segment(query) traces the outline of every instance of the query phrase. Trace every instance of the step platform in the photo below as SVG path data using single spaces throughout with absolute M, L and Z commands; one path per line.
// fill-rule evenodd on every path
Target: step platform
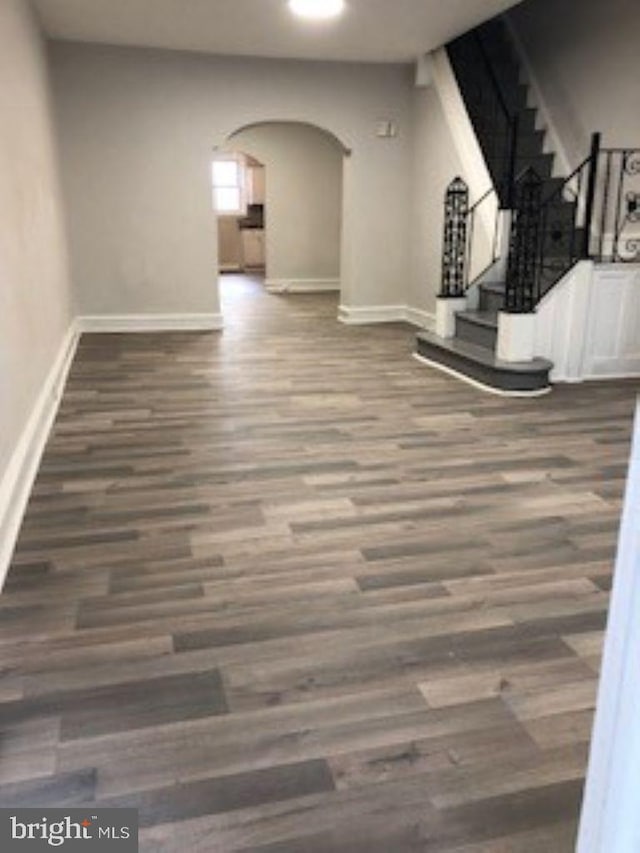
M 539 358 L 524 362 L 506 362 L 497 358 L 494 352 L 486 347 L 457 338 L 443 339 L 428 331 L 418 333 L 416 356 L 434 365 L 480 384 L 493 391 L 520 396 L 532 395 L 536 396 L 551 390 L 549 373 L 553 365 L 549 360 Z

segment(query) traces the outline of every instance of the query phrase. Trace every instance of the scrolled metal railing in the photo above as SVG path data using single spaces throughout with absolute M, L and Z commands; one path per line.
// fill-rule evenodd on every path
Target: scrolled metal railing
M 532 311 L 539 298 L 539 262 L 542 243 L 541 222 L 540 215 L 543 186 L 543 181 L 533 168 L 529 168 L 517 182 L 515 196 L 515 209 L 512 222 L 505 288 L 505 310 L 514 313 L 523 313 Z
M 533 311 L 541 299 L 579 260 L 589 259 L 599 263 L 640 263 L 640 148 L 602 148 L 600 134 L 593 134 L 590 155 L 565 179 L 544 179 L 530 166 L 514 182 L 505 288 L 505 311 L 523 313 Z M 469 204 L 469 187 L 458 176 L 448 187 L 445 196 L 444 244 L 441 297 L 460 297 L 502 257 L 499 196 L 496 189 L 490 189 L 473 204 Z
M 444 216 L 443 239 L 442 274 L 440 296 L 451 298 L 463 297 L 467 286 L 468 274 L 467 251 L 469 220 L 469 190 L 465 181 L 458 175 L 447 187 L 444 201 L 445 207 Z
M 545 293 L 580 259 L 585 257 L 584 235 L 590 232 L 593 210 L 589 188 L 592 183 L 592 160 L 589 156 L 557 187 L 545 195 L 544 182 L 533 168 L 527 170 L 516 182 L 509 254 L 506 279 L 505 310 L 516 313 L 531 312 Z
M 463 297 L 472 283 L 486 273 L 497 262 L 500 252 L 500 230 L 499 226 L 500 208 L 498 196 L 494 187 L 487 190 L 473 205 L 469 205 L 469 189 L 465 181 L 458 176 L 447 186 L 444 201 L 443 252 L 441 288 L 438 296 L 452 298 Z
M 599 151 L 595 181 L 593 226 L 589 236 L 589 257 L 603 263 L 640 263 L 640 149 L 622 148 L 610 148 Z
M 601 148 L 601 134 L 593 134 L 590 155 L 561 184 L 545 196 L 543 181 L 531 169 L 516 182 L 506 285 L 505 310 L 516 313 L 532 311 L 545 294 L 580 260 L 589 259 L 599 263 L 640 263 L 640 149 L 622 148 Z

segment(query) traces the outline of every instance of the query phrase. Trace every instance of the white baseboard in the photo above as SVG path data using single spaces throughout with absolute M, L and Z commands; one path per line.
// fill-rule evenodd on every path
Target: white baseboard
M 350 325 L 359 325 L 392 322 L 406 322 L 420 328 L 431 329 L 435 327 L 435 315 L 423 310 L 404 305 L 370 306 L 353 307 L 340 305 L 338 316 L 340 322 Z
M 271 293 L 304 293 L 334 291 L 340 291 L 341 285 L 339 279 L 266 279 L 265 284 L 266 290 Z
M 638 378 L 640 375 L 640 358 L 636 358 L 604 359 L 594 359 L 590 366 L 590 371 L 584 375 L 584 379 L 590 381 Z
M 435 330 L 435 314 L 415 307 L 406 306 L 405 311 L 405 321 L 417 327 L 428 330 Z
M 406 307 L 402 305 L 380 306 L 367 306 L 355 307 L 340 305 L 338 315 L 340 322 L 350 325 L 354 325 L 405 321 L 406 311 Z
M 0 481 L 0 590 L 4 583 L 26 507 L 48 437 L 61 399 L 69 369 L 75 353 L 79 335 L 77 324 L 73 322 L 61 344 L 52 366 L 44 382 L 6 469 Z
M 78 317 L 77 321 L 79 332 L 147 332 L 170 331 L 202 331 L 219 330 L 223 328 L 223 318 L 221 314 L 197 314 L 157 314 L 125 315 L 87 315 Z

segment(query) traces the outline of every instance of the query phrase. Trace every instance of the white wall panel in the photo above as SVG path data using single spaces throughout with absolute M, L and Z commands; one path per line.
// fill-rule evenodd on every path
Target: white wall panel
M 579 381 L 591 379 L 640 375 L 640 267 L 636 265 L 595 265 L 590 262 L 579 262 L 570 273 L 545 296 L 536 312 L 535 354 L 549 359 L 555 364 L 551 375 L 552 381 Z

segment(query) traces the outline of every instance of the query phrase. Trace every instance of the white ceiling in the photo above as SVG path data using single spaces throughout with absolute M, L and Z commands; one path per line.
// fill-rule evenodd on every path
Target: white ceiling
M 295 19 L 289 12 L 286 0 L 34 0 L 46 33 L 53 38 L 79 41 L 166 48 L 235 55 L 307 59 L 385 62 L 407 62 L 513 5 L 520 0 L 347 0 L 347 13 L 339 19 L 328 22 L 312 22 Z

